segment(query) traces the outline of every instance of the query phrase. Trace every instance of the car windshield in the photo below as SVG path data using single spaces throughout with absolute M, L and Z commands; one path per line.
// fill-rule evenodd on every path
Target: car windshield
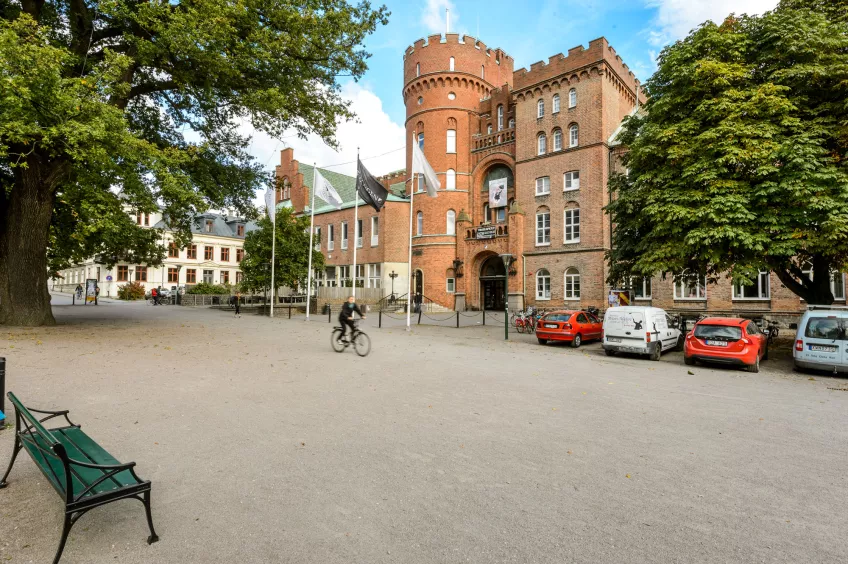
M 805 337 L 832 340 L 845 340 L 845 335 L 838 318 L 829 317 L 814 317 L 808 320 L 805 332 Z
M 559 321 L 561 322 L 570 320 L 571 314 L 547 314 L 543 319 L 543 321 Z
M 711 325 L 705 324 L 698 324 L 695 328 L 695 337 L 704 339 L 727 340 L 725 341 L 739 340 L 742 335 L 741 328 L 737 326 Z

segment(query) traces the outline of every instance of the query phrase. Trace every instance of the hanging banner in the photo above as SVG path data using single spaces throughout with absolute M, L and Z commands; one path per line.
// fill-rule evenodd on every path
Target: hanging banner
M 502 178 L 489 181 L 489 207 L 493 209 L 507 206 L 507 178 Z

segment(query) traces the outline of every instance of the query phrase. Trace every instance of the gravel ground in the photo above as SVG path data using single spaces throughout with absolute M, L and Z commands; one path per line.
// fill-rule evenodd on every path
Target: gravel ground
M 7 387 L 33 407 L 71 409 L 71 418 L 122 461 L 136 460 L 139 475 L 153 482 L 154 521 L 162 541 L 149 547 L 142 505 L 128 500 L 91 511 L 73 529 L 62 563 L 391 563 L 494 562 L 551 563 L 847 562 L 848 494 L 848 379 L 792 373 L 784 359 L 765 362 L 761 374 L 683 365 L 680 353 L 667 354 L 659 363 L 633 358 L 606 358 L 595 344 L 579 349 L 537 346 L 532 336 L 514 336 L 505 344 L 498 327 L 375 328 L 376 314 L 365 323 L 374 346 L 370 357 L 334 353 L 329 346 L 330 324 L 245 315 L 237 319 L 223 311 L 104 302 L 99 306 L 69 306 L 66 297 L 55 297 L 58 327 L 37 329 L 0 328 L 0 348 L 8 359 Z M 0 562 L 50 562 L 61 530 L 61 501 L 27 456 L 22 453 L 0 498 Z M 12 431 L 0 431 L 0 472 L 14 444 Z

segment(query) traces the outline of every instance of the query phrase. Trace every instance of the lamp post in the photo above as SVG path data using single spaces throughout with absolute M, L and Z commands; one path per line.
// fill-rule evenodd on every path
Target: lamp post
M 394 300 L 394 289 L 393 291 L 394 279 L 396 278 L 400 275 L 393 270 L 387 275 L 390 277 L 391 281 L 391 300 Z
M 513 260 L 513 255 L 506 253 L 499 256 L 502 258 L 504 265 L 504 281 L 505 285 L 504 292 L 505 303 L 504 308 L 505 315 L 504 328 L 505 340 L 508 340 L 508 331 L 509 327 L 508 322 L 509 318 L 508 309 L 508 275 L 509 269 Z

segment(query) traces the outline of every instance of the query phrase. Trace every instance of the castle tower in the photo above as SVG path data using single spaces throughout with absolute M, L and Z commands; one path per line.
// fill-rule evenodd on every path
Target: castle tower
M 446 307 L 454 308 L 457 291 L 464 296 L 457 285 L 454 261 L 460 254 L 457 249 L 457 237 L 465 237 L 465 229 L 461 234 L 456 223 L 462 211 L 471 213 L 474 187 L 472 176 L 476 164 L 472 161 L 473 137 L 479 136 L 481 100 L 488 98 L 494 90 L 506 85 L 505 91 L 509 92 L 513 78 L 513 59 L 500 49 L 490 49 L 472 37 L 449 33 L 418 40 L 404 53 L 404 82 L 403 93 L 406 109 L 406 190 L 415 189 L 413 209 L 412 269 L 416 276 L 413 286 L 413 294 L 418 292 Z M 411 178 L 412 162 L 412 142 L 417 142 L 437 174 L 442 186 L 437 198 L 429 198 L 415 179 Z M 455 282 L 452 290 L 448 281 L 452 277 Z

